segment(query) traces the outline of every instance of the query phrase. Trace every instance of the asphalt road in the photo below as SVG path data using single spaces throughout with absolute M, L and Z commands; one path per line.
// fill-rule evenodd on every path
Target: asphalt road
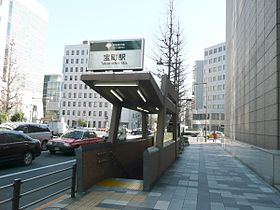
M 71 167 L 75 161 L 76 156 L 70 155 L 60 154 L 60 153 L 53 155 L 49 154 L 49 152 L 43 152 L 40 156 L 36 158 L 30 166 L 23 166 L 16 164 L 9 164 L 4 166 L 0 166 L 0 201 L 10 198 L 13 194 L 12 187 L 1 189 L 4 186 L 13 183 L 14 179 L 21 179 L 23 183 L 22 182 L 21 189 L 21 193 L 24 193 L 34 189 L 39 188 L 47 184 L 52 183 L 66 177 L 71 177 L 71 170 L 48 176 L 29 181 L 30 177 L 35 177 L 61 169 Z M 23 206 L 35 200 L 38 200 L 63 188 L 71 186 L 71 178 L 61 183 L 58 183 L 45 189 L 26 195 L 21 198 L 20 206 Z M 7 202 L 7 203 L 0 205 L 0 209 L 11 209 L 11 202 Z M 49 199 L 40 204 L 46 203 Z M 28 209 L 34 209 L 34 205 L 33 207 Z

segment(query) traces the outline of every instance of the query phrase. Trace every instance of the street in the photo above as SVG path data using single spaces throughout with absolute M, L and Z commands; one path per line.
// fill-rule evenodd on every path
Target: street
M 44 151 L 40 156 L 35 159 L 31 165 L 26 167 L 15 164 L 11 164 L 4 166 L 0 166 L 0 187 L 13 183 L 14 179 L 18 179 L 19 178 L 23 181 L 28 179 L 32 177 L 38 176 L 44 174 L 68 167 L 72 166 L 75 161 L 75 156 L 71 155 L 59 154 L 51 155 L 48 151 Z M 67 170 L 67 171 L 31 181 L 22 184 L 21 193 L 41 187 L 45 185 L 64 178 L 71 176 L 71 170 Z M 47 189 L 43 189 L 39 191 L 26 196 L 21 199 L 20 206 L 26 205 L 31 202 L 42 198 L 63 188 L 70 186 L 72 180 L 68 180 L 64 182 L 54 185 Z M 0 201 L 7 199 L 11 197 L 13 192 L 11 187 L 6 189 L 0 190 Z M 0 209 L 11 209 L 11 202 L 5 203 L 7 204 L 0 205 Z M 45 203 L 48 201 L 44 201 L 41 203 Z

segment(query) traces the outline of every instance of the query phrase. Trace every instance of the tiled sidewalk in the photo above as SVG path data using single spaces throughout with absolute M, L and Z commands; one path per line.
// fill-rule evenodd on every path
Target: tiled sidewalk
M 198 142 L 191 142 L 190 146 L 185 148 L 179 159 L 169 168 L 154 187 L 151 192 L 144 192 L 140 190 L 134 190 L 122 188 L 118 186 L 95 186 L 85 195 L 75 199 L 67 199 L 46 209 L 61 209 L 76 210 L 97 209 L 101 210 L 108 209 L 128 209 L 135 210 L 162 209 L 179 210 L 181 209 L 192 210 L 273 210 L 280 209 L 280 196 L 279 192 L 262 181 L 257 175 L 226 152 L 218 144 Z M 135 181 L 141 183 L 140 181 Z

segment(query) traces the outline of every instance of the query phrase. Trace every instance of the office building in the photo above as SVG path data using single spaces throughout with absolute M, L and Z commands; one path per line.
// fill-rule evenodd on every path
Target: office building
M 221 43 L 214 46 L 204 49 L 204 82 L 207 84 L 203 87 L 207 88 L 204 93 L 204 97 L 207 101 L 205 105 L 207 105 L 208 129 L 210 131 L 215 130 L 219 130 L 224 131 L 224 104 L 225 86 L 226 70 L 225 72 L 226 52 L 226 43 Z
M 43 89 L 43 76 L 45 53 L 47 38 L 48 12 L 44 7 L 35 0 L 2 0 L 0 3 L 0 35 L 1 39 L 0 46 L 0 59 L 1 89 L 5 86 L 7 76 L 7 72 L 11 71 L 15 72 L 19 75 L 20 81 L 18 85 L 17 96 L 12 102 L 16 104 L 9 113 L 11 115 L 17 111 L 23 111 L 25 118 L 29 121 L 35 121 L 40 120 L 43 115 L 42 93 Z
M 62 91 L 62 84 L 61 75 L 59 74 L 51 74 L 49 75 L 45 75 L 44 78 L 43 98 L 44 121 L 55 121 L 60 120 L 60 102 Z
M 217 130 L 222 131 L 224 130 L 224 106 L 225 84 L 225 76 L 226 48 L 225 43 L 221 43 L 214 46 L 204 49 L 204 64 L 202 64 L 202 61 L 196 61 L 194 72 L 194 80 L 195 104 L 195 108 L 193 118 L 193 128 L 203 128 L 207 127 L 207 131 Z M 207 116 L 207 120 L 205 120 L 205 116 Z
M 280 185 L 279 167 L 280 163 L 279 151 L 280 146 L 279 123 L 280 116 L 279 87 L 279 26 L 279 1 L 275 0 L 245 1 L 241 1 L 227 0 L 226 22 L 227 58 L 226 69 L 227 73 L 226 84 L 226 107 L 225 112 L 226 116 L 225 133 L 228 141 L 225 142 L 225 147 L 241 160 L 254 170 L 269 183 L 275 185 Z

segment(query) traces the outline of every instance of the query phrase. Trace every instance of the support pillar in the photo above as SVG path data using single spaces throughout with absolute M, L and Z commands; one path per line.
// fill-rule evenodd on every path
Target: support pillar
M 142 112 L 142 137 L 143 139 L 147 139 L 148 135 L 147 130 L 147 114 L 146 114 Z
M 165 129 L 166 112 L 166 110 L 165 106 L 163 107 L 159 110 L 157 125 L 157 129 L 156 138 L 155 146 L 159 147 L 157 148 L 162 148 L 163 146 L 164 137 Z
M 122 107 L 121 106 L 113 105 L 112 115 L 111 120 L 109 134 L 109 140 L 110 142 L 115 143 L 117 141 L 117 137 L 119 126 L 119 125 L 121 114 Z

